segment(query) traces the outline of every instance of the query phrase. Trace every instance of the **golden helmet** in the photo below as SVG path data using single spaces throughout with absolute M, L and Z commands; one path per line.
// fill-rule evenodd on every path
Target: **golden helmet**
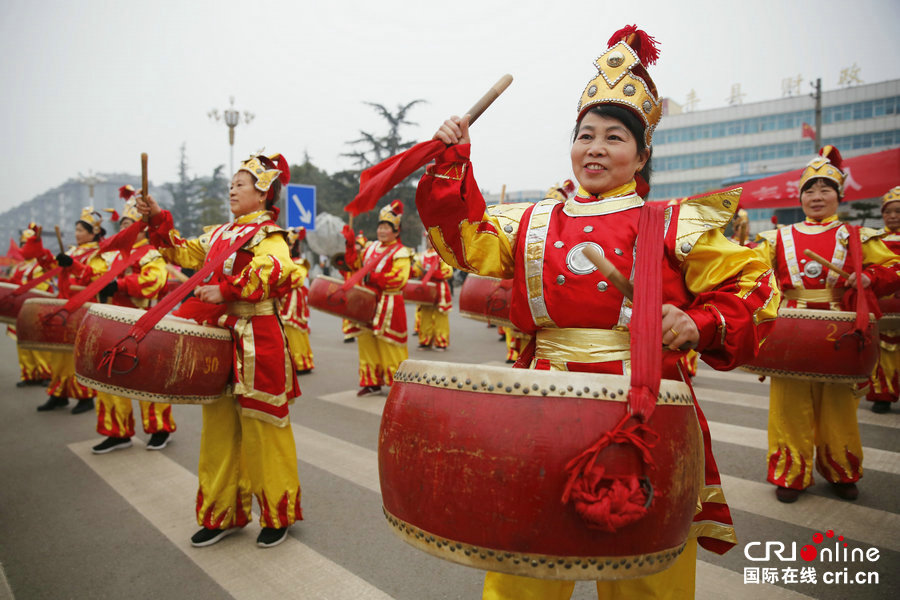
M 800 178 L 798 188 L 802 191 L 804 187 L 810 180 L 819 178 L 831 180 L 837 184 L 838 188 L 839 197 L 843 197 L 843 187 L 846 175 L 842 170 L 842 158 L 837 148 L 830 145 L 826 145 L 819 151 L 819 155 L 810 161 L 804 169 Z
M 886 205 L 892 202 L 896 202 L 900 201 L 900 186 L 895 186 L 883 196 L 882 202 L 881 211 L 884 212 Z
M 102 218 L 101 214 L 92 207 L 84 207 L 78 220 L 78 221 L 83 222 L 88 225 L 93 234 L 97 234 L 101 232 Z
M 391 203 L 383 207 L 379 212 L 378 223 L 385 222 L 389 223 L 393 227 L 394 231 L 398 231 L 400 227 L 403 213 L 403 203 L 399 200 L 393 200 Z

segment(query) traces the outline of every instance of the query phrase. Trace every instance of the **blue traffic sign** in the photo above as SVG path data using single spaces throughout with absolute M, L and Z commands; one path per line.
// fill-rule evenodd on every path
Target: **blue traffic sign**
M 286 211 L 286 222 L 288 227 L 305 227 L 307 231 L 315 231 L 316 204 L 316 190 L 315 186 L 295 184 L 288 184 L 286 187 L 287 192 Z

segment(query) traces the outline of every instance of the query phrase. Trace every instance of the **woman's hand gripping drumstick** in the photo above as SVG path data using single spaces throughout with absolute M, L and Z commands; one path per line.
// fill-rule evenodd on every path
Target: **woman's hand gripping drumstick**
M 677 351 L 685 351 L 696 347 L 699 340 L 699 332 L 694 321 L 685 312 L 670 304 L 663 304 L 662 311 L 663 344 L 670 350 Z M 633 301 L 634 291 L 633 284 L 619 272 L 613 264 L 598 252 L 596 248 L 587 244 L 582 250 L 583 254 L 596 266 L 599 272 L 621 293 L 628 299 Z
M 803 251 L 807 257 L 838 274 L 846 280 L 845 287 L 855 287 L 857 278 L 856 273 L 849 273 L 829 261 L 811 250 L 807 249 Z M 863 273 L 862 278 L 862 284 L 865 289 L 871 285 L 871 279 Z

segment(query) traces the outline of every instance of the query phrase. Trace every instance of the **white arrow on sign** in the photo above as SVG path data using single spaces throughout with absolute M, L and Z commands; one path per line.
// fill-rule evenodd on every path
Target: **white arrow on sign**
M 304 208 L 299 196 L 295 194 L 291 197 L 298 210 L 300 214 L 300 218 L 301 222 L 307 224 L 311 223 L 312 216 L 311 211 L 309 211 Z

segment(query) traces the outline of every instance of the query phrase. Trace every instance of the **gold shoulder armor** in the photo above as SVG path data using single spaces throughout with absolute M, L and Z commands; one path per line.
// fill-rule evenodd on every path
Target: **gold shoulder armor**
M 394 254 L 394 258 L 402 259 L 403 258 L 413 259 L 415 255 L 414 250 L 409 247 L 403 246 Z
M 768 243 L 770 247 L 774 248 L 777 244 L 778 230 L 769 230 L 757 233 L 755 241 L 760 242 L 764 242 Z
M 737 188 L 723 192 L 718 192 L 685 200 L 680 206 L 678 217 L 675 251 L 678 258 L 682 260 L 690 253 L 700 236 L 710 230 L 724 228 L 732 219 L 739 202 L 742 189 Z
M 884 229 L 875 229 L 867 227 L 860 227 L 859 231 L 860 235 L 861 242 L 864 243 L 872 239 L 880 239 L 884 237 L 888 232 Z
M 512 203 L 508 204 L 498 204 L 487 207 L 487 213 L 497 219 L 499 225 L 501 230 L 507 238 L 511 246 L 515 248 L 515 240 L 519 227 L 519 223 L 525 211 L 534 204 L 529 203 Z

